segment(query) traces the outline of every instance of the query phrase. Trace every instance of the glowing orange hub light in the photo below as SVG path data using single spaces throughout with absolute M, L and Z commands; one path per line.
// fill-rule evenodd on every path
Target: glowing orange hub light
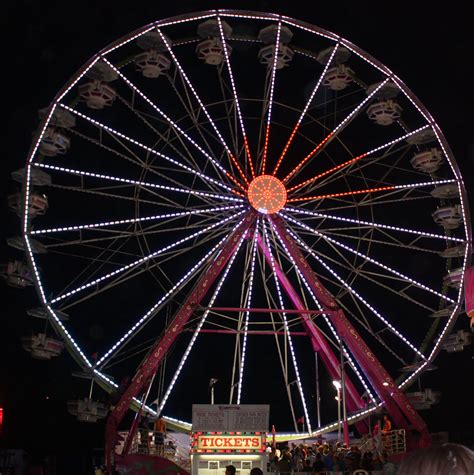
M 287 200 L 287 193 L 285 187 L 281 181 L 273 176 L 269 175 L 260 175 L 251 182 L 248 191 L 248 198 L 252 207 L 261 213 L 268 214 L 272 214 L 281 210 L 284 206 Z

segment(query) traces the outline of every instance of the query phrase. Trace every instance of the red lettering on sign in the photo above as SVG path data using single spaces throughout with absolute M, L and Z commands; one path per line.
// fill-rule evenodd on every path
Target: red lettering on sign
M 259 445 L 259 438 L 255 437 L 251 439 L 252 445 L 252 447 L 259 447 L 260 443 Z
M 224 441 L 224 447 L 232 447 L 233 445 L 231 443 L 233 439 L 229 438 L 225 438 Z
M 242 440 L 241 438 L 237 438 L 236 437 L 234 446 L 237 447 L 241 447 L 242 445 Z
M 211 440 L 208 438 L 202 437 L 201 439 L 203 447 L 207 447 L 208 446 L 208 442 Z
M 214 445 L 217 447 L 222 447 L 223 443 L 224 442 L 222 438 L 216 438 L 214 442 Z

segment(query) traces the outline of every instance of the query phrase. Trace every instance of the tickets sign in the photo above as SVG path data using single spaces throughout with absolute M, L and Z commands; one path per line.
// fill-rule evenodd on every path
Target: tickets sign
M 194 449 L 205 451 L 209 450 L 216 451 L 260 451 L 265 448 L 265 440 L 263 436 L 254 434 L 248 435 L 232 435 L 224 434 L 214 435 L 198 434 Z

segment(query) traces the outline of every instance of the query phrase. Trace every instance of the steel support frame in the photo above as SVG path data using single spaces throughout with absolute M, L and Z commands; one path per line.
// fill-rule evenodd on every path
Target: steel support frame
M 430 444 L 430 437 L 426 423 L 422 419 L 382 365 L 347 318 L 344 313 L 330 293 L 321 283 L 319 279 L 307 261 L 298 245 L 286 230 L 284 222 L 279 216 L 273 216 L 271 220 L 282 241 L 287 248 L 288 252 L 323 308 L 328 310 L 328 315 L 336 330 L 362 369 L 379 397 L 397 426 L 408 430 L 414 429 L 420 433 L 421 437 L 413 443 L 422 447 Z
M 158 338 L 137 371 L 130 384 L 121 397 L 120 401 L 110 413 L 107 420 L 105 438 L 105 452 L 107 471 L 111 473 L 113 458 L 116 444 L 119 436 L 117 432 L 118 426 L 127 412 L 134 397 L 137 397 L 156 372 L 159 364 L 184 327 L 220 274 L 237 248 L 239 242 L 243 235 L 255 221 L 256 214 L 250 211 L 224 244 L 220 252 L 207 271 L 203 273 L 171 321 L 163 335 Z M 128 437 L 134 437 L 131 432 Z

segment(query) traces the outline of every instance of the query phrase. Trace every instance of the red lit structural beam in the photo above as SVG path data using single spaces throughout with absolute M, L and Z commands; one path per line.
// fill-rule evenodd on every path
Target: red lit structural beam
M 298 263 L 298 268 L 324 309 L 325 308 L 338 311 L 330 314 L 331 321 L 340 336 L 362 369 L 380 398 L 384 403 L 389 413 L 399 428 L 414 429 L 420 433 L 421 437 L 417 444 L 422 447 L 430 444 L 430 436 L 426 424 L 413 407 L 405 395 L 400 389 L 349 321 L 332 296 L 321 283 L 304 256 L 298 245 L 287 232 L 283 220 L 277 216 L 271 219 L 278 234 L 293 260 Z
M 221 334 L 237 334 L 260 335 L 270 335 L 268 336 L 277 335 L 302 336 L 307 337 L 307 332 L 301 332 L 293 331 L 295 332 L 276 331 L 254 330 L 242 330 L 220 329 L 201 329 L 198 333 Z M 195 330 L 189 329 L 188 331 L 193 331 Z
M 133 398 L 140 395 L 155 373 L 159 364 L 165 356 L 185 325 L 222 271 L 237 248 L 241 238 L 248 229 L 255 221 L 255 212 L 249 212 L 244 219 L 223 245 L 218 256 L 205 273 L 204 271 L 171 321 L 163 335 L 158 338 L 139 367 L 131 382 L 121 397 L 120 401 L 110 413 L 107 419 L 106 428 L 105 454 L 108 472 L 111 473 L 112 459 L 117 441 L 119 437 L 117 431 L 119 425 L 129 408 Z M 128 437 L 133 438 L 134 434 L 129 432 Z
M 226 307 L 199 307 L 200 309 L 205 310 L 211 310 L 221 312 L 239 312 L 262 313 L 278 313 L 297 314 L 301 314 L 301 310 L 293 309 L 287 309 L 265 308 L 248 308 Z M 318 315 L 325 313 L 331 313 L 325 311 L 305 309 L 305 314 Z

